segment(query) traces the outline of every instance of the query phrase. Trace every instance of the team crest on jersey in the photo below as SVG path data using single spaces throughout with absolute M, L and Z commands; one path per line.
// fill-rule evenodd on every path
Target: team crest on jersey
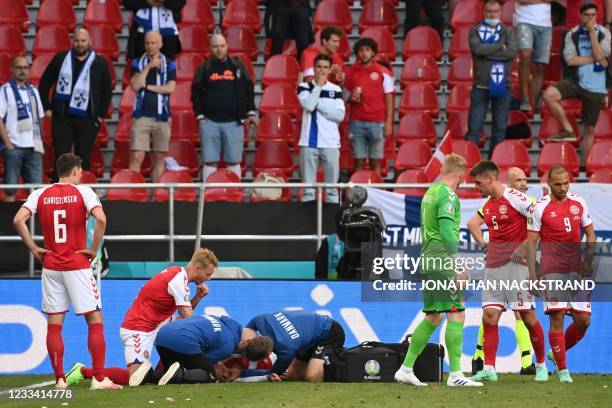
M 501 215 L 505 215 L 506 214 L 508 210 L 507 206 L 502 204 L 501 206 L 500 204 L 499 211 Z
M 448 205 L 447 203 L 445 210 L 450 213 L 453 212 L 454 212 L 454 208 L 453 204 L 449 203 Z
M 579 213 L 580 211 L 578 206 L 574 205 L 573 204 L 570 208 L 570 212 L 574 215 L 580 214 Z
M 373 72 L 370 74 L 370 78 L 375 81 L 378 80 L 379 76 L 379 74 L 375 72 Z

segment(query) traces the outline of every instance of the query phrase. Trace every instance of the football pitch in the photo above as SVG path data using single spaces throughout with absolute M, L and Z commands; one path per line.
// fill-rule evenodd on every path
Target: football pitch
M 24 400 L 8 399 L 8 394 L 0 395 L 0 407 L 110 407 L 114 408 L 133 407 L 242 407 L 246 408 L 259 407 L 305 408 L 378 407 L 505 407 L 609 407 L 612 403 L 612 377 L 604 375 L 574 375 L 574 384 L 560 384 L 555 376 L 551 376 L 548 383 L 540 384 L 534 382 L 531 376 L 501 375 L 498 383 L 486 383 L 484 387 L 459 389 L 446 387 L 445 383 L 431 384 L 425 388 L 417 388 L 402 384 L 388 383 L 373 384 L 369 383 L 325 383 L 321 384 L 293 383 L 209 384 L 127 387 L 121 391 L 88 391 L 89 381 L 85 381 L 74 387 L 69 388 L 73 393 L 72 399 L 50 399 Z M 0 376 L 0 388 L 4 390 L 53 380 L 50 376 Z M 52 388 L 34 388 L 47 391 Z

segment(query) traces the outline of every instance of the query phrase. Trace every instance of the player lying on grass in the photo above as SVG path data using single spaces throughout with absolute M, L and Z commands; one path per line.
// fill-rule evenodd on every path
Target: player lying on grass
M 128 384 L 130 376 L 137 370 L 142 363 L 149 361 L 156 334 L 161 327 L 169 322 L 173 315 L 178 309 L 179 315 L 177 319 L 191 317 L 194 309 L 203 297 L 208 294 L 208 288 L 203 282 L 210 280 L 218 264 L 218 260 L 212 251 L 201 248 L 195 251 L 187 267 L 171 266 L 152 278 L 143 286 L 126 315 L 120 329 L 120 336 L 123 343 L 127 369 L 115 367 L 105 368 L 106 375 L 118 384 Z M 91 378 L 93 371 L 80 363 L 75 363 L 67 376 L 67 384 L 76 384 L 84 378 Z M 189 282 L 194 282 L 198 285 L 196 294 L 190 299 Z
M 596 238 L 593 225 L 586 202 L 581 196 L 569 192 L 569 172 L 563 166 L 553 166 L 548 173 L 548 185 L 551 193 L 544 197 L 532 208 L 528 222 L 527 262 L 531 280 L 536 280 L 536 245 L 539 239 L 541 248 L 540 279 L 550 280 L 575 281 L 591 277 Z M 549 341 L 552 349 L 547 356 L 556 364 L 558 377 L 561 382 L 573 382 L 567 367 L 566 351 L 577 344 L 584 336 L 589 325 L 591 312 L 590 293 L 583 291 L 573 292 L 569 291 L 548 291 L 544 294 L 545 312 L 550 318 Z M 581 228 L 586 237 L 586 253 L 583 260 L 581 252 Z M 565 313 L 571 314 L 573 322 L 563 333 Z
M 533 204 L 529 197 L 517 190 L 503 185 L 499 179 L 499 168 L 494 162 L 486 160 L 477 163 L 469 173 L 482 196 L 489 197 L 477 215 L 488 226 L 489 234 L 484 281 L 497 285 L 502 283 L 523 282 L 528 280 L 529 274 L 525 259 L 526 253 L 525 243 L 527 236 L 527 217 Z M 498 288 L 484 289 L 482 294 L 484 335 L 484 368 L 470 378 L 475 381 L 497 381 L 495 363 L 499 340 L 498 323 L 506 304 L 510 304 L 513 311 L 519 314 L 530 334 L 530 339 L 536 353 L 536 381 L 548 381 L 548 373 L 545 362 L 545 344 L 544 333 L 535 313 L 535 298 L 528 290 L 506 290 Z M 479 246 L 483 247 L 485 243 L 480 229 L 468 224 L 469 229 Z
M 329 354 L 340 352 L 343 348 L 345 339 L 344 330 L 340 324 L 329 317 L 310 312 L 300 311 L 280 311 L 257 315 L 248 323 L 243 331 L 242 339 L 246 344 L 245 356 L 251 361 L 258 361 L 273 351 L 276 355 L 277 359 L 271 368 L 267 370 L 243 370 L 239 381 L 278 381 L 281 375 L 288 380 L 315 382 L 323 382 L 324 370 L 324 361 Z M 262 336 L 257 338 L 257 332 Z

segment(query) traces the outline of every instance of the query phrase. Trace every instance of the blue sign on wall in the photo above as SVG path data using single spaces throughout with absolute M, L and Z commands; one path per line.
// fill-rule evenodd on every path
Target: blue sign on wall
M 210 281 L 210 294 L 198 306 L 196 313 L 228 314 L 245 325 L 254 314 L 283 309 L 302 309 L 330 315 L 345 327 L 347 347 L 366 340 L 399 341 L 419 323 L 422 317 L 420 302 L 409 303 L 389 302 L 388 303 L 361 302 L 361 287 L 359 282 L 275 281 Z M 45 316 L 40 312 L 41 298 L 40 280 L 3 280 L 0 288 L 0 373 L 44 374 L 52 372 L 45 347 L 46 325 Z M 571 372 L 612 373 L 612 358 L 609 353 L 609 344 L 612 333 L 612 303 L 594 303 L 591 325 L 585 338 L 574 348 L 568 352 L 568 363 Z M 106 280 L 101 283 L 107 348 L 106 366 L 125 366 L 122 343 L 119 338 L 119 328 L 124 316 L 144 281 L 140 280 Z M 69 313 L 67 317 L 63 333 L 65 346 L 65 367 L 69 368 L 72 363 L 78 361 L 89 364 L 90 359 L 86 343 L 87 326 L 83 318 Z M 505 312 L 500 322 L 500 344 L 497 363 L 498 371 L 515 372 L 520 369 L 520 358 L 513 331 L 515 326 L 513 313 Z M 474 350 L 481 317 L 480 304 L 472 303 L 467 305 L 463 350 L 462 367 L 465 372 L 470 371 L 470 360 Z M 431 341 L 444 343 L 443 326 L 434 333 Z M 538 315 L 547 333 L 548 320 L 538 304 Z

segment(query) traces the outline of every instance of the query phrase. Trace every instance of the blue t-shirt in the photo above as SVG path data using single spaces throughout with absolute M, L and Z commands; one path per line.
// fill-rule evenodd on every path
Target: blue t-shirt
M 234 352 L 241 339 L 242 327 L 238 322 L 227 316 L 220 317 L 208 315 L 202 315 L 175 321 L 163 326 L 159 331 L 155 340 L 155 344 L 183 354 L 196 354 L 203 353 L 212 364 L 230 357 Z
M 584 90 L 595 93 L 607 94 L 606 83 L 606 68 L 600 66 L 600 70 L 596 71 L 594 70 L 595 64 L 589 64 L 578 67 L 579 84 Z M 592 56 L 592 44 L 589 34 L 585 30 L 584 34 L 581 30 L 578 37 L 578 56 Z M 595 27 L 598 35 L 600 31 L 599 27 Z
M 286 371 L 294 357 L 301 351 L 311 348 L 328 335 L 333 321 L 331 318 L 311 312 L 297 311 L 281 311 L 272 313 L 266 313 L 255 316 L 245 327 L 258 331 L 263 336 L 267 336 L 271 338 L 274 344 L 273 351 L 277 355 L 277 359 L 271 370 L 246 370 L 242 372 L 242 376 L 266 375 L 273 373 L 281 374 Z
M 154 118 L 157 116 L 158 106 L 158 94 L 147 90 L 145 90 L 141 112 L 141 116 L 144 117 Z M 176 63 L 167 59 L 167 81 L 176 81 Z M 157 85 L 157 75 L 158 69 L 154 68 L 149 70 L 146 80 L 146 85 Z M 132 74 L 136 74 L 140 72 L 138 65 L 139 63 L 139 59 L 134 59 L 131 64 Z

